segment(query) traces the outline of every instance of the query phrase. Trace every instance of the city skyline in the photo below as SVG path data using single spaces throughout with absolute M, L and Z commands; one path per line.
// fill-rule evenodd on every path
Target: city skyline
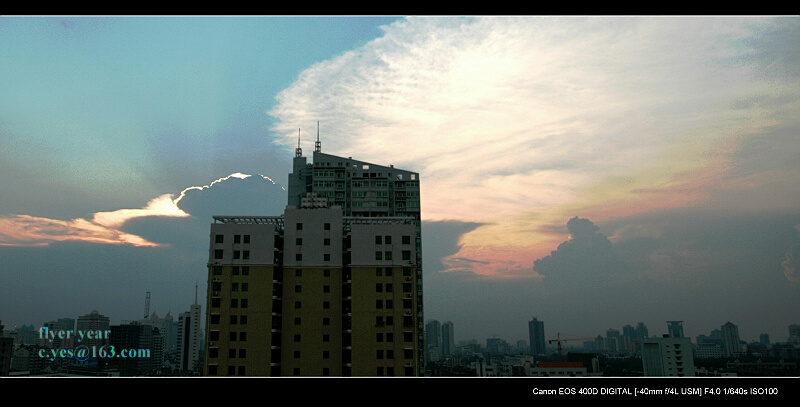
M 0 169 L 0 258 L 4 259 L 0 319 L 9 327 L 83 315 L 94 309 L 116 321 L 139 318 L 145 291 L 153 292 L 152 310 L 176 315 L 194 300 L 194 284 L 205 281 L 208 228 L 212 215 L 280 215 L 285 207 L 292 156 L 300 128 L 301 148 L 311 152 L 319 121 L 323 151 L 415 171 L 426 180 L 421 191 L 426 320 L 453 321 L 457 339 L 528 339 L 527 322 L 533 314 L 546 323 L 546 335 L 590 336 L 643 321 L 654 336 L 666 331 L 665 321 L 682 320 L 686 337 L 705 334 L 729 321 L 738 326 L 741 339 L 750 341 L 767 332 L 773 341 L 783 341 L 800 305 L 800 184 L 798 106 L 800 91 L 800 19 L 793 17 L 525 17 L 521 18 L 283 17 L 1 17 L 0 22 L 0 82 L 7 91 L 0 95 Z

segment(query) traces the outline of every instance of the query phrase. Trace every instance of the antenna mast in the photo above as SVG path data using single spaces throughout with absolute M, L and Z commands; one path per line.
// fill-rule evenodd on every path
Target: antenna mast
M 298 128 L 298 145 L 295 151 L 295 157 L 301 157 L 302 155 L 302 150 L 300 147 L 300 128 Z
M 144 318 L 148 318 L 149 315 L 150 299 L 151 294 L 150 291 L 147 291 L 146 294 L 145 303 Z
M 317 138 L 317 139 L 315 143 L 315 152 L 321 152 L 321 143 L 319 139 L 319 122 L 318 120 Z

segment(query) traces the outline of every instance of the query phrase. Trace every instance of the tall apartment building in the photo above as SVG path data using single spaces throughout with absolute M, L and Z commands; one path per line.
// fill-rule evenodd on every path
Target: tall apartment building
M 442 323 L 442 349 L 441 354 L 445 357 L 453 356 L 455 353 L 454 328 L 454 324 L 450 321 L 446 321 Z
M 191 305 L 189 311 L 179 314 L 177 337 L 177 346 L 178 366 L 179 370 L 184 372 L 195 371 L 195 367 L 203 350 L 201 343 L 203 334 L 200 327 L 201 315 L 201 307 L 195 300 L 195 304 Z
M 283 216 L 215 216 L 211 228 L 205 366 L 204 375 L 212 376 L 420 376 L 424 367 L 419 189 L 417 173 L 321 153 L 318 140 L 311 165 L 298 147 L 289 179 L 288 204 Z
M 534 356 L 546 354 L 545 338 L 543 321 L 539 321 L 535 316 L 529 323 L 529 328 L 530 350 L 532 355 Z
M 679 337 L 669 337 L 669 335 L 665 335 L 660 338 L 648 338 L 644 340 L 642 354 L 644 376 L 675 376 L 679 377 L 690 376 L 695 376 L 695 369 L 691 342 L 691 338 Z

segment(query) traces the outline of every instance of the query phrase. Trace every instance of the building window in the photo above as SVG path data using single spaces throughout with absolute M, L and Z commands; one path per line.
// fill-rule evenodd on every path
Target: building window
M 376 336 L 376 342 L 383 342 L 383 333 L 377 333 Z
M 244 250 L 243 253 L 243 259 L 247 260 L 250 259 L 250 251 L 248 250 Z
M 219 331 L 210 331 L 209 338 L 210 341 L 219 341 L 220 333 Z
M 324 230 L 331 230 L 331 224 L 329 223 L 324 223 Z
M 224 251 L 221 249 L 215 249 L 214 254 L 214 259 L 223 259 L 223 255 Z
M 385 236 L 384 241 L 385 244 L 391 244 L 391 236 Z
M 216 234 L 218 235 L 215 235 L 215 243 L 218 244 L 224 243 L 224 235 L 220 234 Z
M 212 298 L 211 307 L 214 308 L 219 308 L 221 305 L 221 299 L 219 298 Z
M 239 275 L 240 273 L 240 268 L 239 266 L 235 266 L 233 267 L 232 268 L 232 275 Z
M 404 332 L 403 334 L 403 338 L 404 342 L 413 342 L 413 333 L 411 332 Z
M 241 235 L 234 235 L 234 244 L 239 244 L 241 241 Z
M 215 347 L 213 348 L 209 348 L 209 357 L 212 358 L 218 358 L 219 350 L 220 349 Z
M 239 284 L 237 283 L 232 283 L 231 286 L 231 291 L 234 292 L 238 292 L 239 290 Z
M 323 293 L 330 293 L 330 285 L 324 285 L 323 288 Z
M 231 308 L 238 308 L 238 299 L 231 299 Z
M 326 246 L 330 246 L 330 242 L 332 241 L 328 238 L 324 238 L 323 243 Z
M 387 374 L 387 376 L 393 377 L 394 375 L 394 367 L 390 367 L 392 366 L 386 368 Z M 391 358 L 387 356 L 387 359 L 389 359 Z M 388 351 L 386 352 L 390 352 L 392 351 Z
M 402 260 L 411 260 L 411 251 L 409 250 L 403 250 L 402 253 Z
M 376 251 L 375 254 L 375 260 L 382 260 L 382 252 L 380 251 Z
M 239 366 L 238 369 L 238 375 L 240 376 L 245 376 L 246 366 Z M 240 357 L 242 357 L 241 354 Z M 242 351 L 244 351 L 243 349 Z
M 298 253 L 296 255 L 296 261 L 302 261 L 302 254 Z
M 404 348 L 404 359 L 412 359 L 414 358 L 414 354 L 413 349 L 406 348 L 405 350 Z
M 302 308 L 302 303 L 299 301 L 295 301 L 295 308 L 298 309 Z
M 385 308 L 388 309 L 392 309 L 393 307 L 393 300 L 386 300 L 385 303 Z
M 296 230 L 303 230 L 303 224 L 301 223 L 297 223 L 296 226 Z
M 233 251 L 233 259 L 240 259 L 240 253 L 241 255 L 240 251 L 236 250 L 237 251 Z
M 329 359 L 330 355 L 330 352 L 328 351 L 323 351 L 323 359 Z
M 295 276 L 297 277 L 301 277 L 302 275 L 302 269 L 295 269 Z
M 241 283 L 241 291 L 246 292 L 249 290 L 249 284 L 247 283 Z
M 384 255 L 384 259 L 387 260 L 392 260 L 392 252 L 390 251 L 386 251 Z
M 231 315 L 230 318 L 230 324 L 233 325 L 237 324 L 238 319 L 237 315 Z
M 385 288 L 386 293 L 393 292 L 393 288 L 392 283 L 386 283 Z
M 212 314 L 210 317 L 210 323 L 213 324 L 219 324 L 220 322 L 220 314 Z
M 381 245 L 382 243 L 382 236 L 375 236 L 375 244 L 377 245 Z
M 239 324 L 242 325 L 248 324 L 247 323 L 247 315 L 243 315 L 239 317 L 241 318 L 240 319 Z
M 216 275 L 222 275 L 222 267 L 220 266 L 214 266 L 213 269 L 213 274 Z
M 408 293 L 412 292 L 412 284 L 410 283 L 403 283 L 403 291 L 404 293 Z
M 323 318 L 323 325 L 330 325 L 330 318 L 329 318 L 325 317 L 327 318 Z
M 382 350 L 377 350 L 376 353 L 376 358 L 379 359 L 383 359 L 384 357 L 384 351 Z
M 329 269 L 325 269 L 323 273 L 324 277 L 330 277 L 331 273 Z
M 244 275 L 249 275 L 249 266 L 242 266 L 241 269 L 241 274 Z
M 383 300 L 376 300 L 376 309 L 383 309 Z
M 411 276 L 411 268 L 409 267 L 403 267 L 403 276 Z
M 382 271 L 384 270 L 380 267 L 379 267 L 377 268 L 376 269 L 376 276 L 382 276 Z
M 385 275 L 388 277 L 391 277 L 393 275 L 393 271 L 392 268 L 388 268 L 388 266 L 385 271 Z
M 382 367 L 377 367 L 376 374 L 376 376 L 383 376 L 384 374 L 384 368 Z
M 229 353 L 228 357 L 231 358 L 236 358 L 236 349 L 229 349 Z M 232 366 L 230 366 L 229 369 L 234 367 Z
M 303 243 L 303 239 L 301 238 L 296 238 L 296 245 L 301 246 Z
M 376 285 L 375 292 L 383 292 L 383 284 L 381 283 L 377 283 Z
M 243 243 L 245 244 L 249 244 L 250 242 L 250 235 L 244 235 L 243 238 Z
M 240 332 L 239 337 L 239 341 L 246 341 L 247 339 L 247 332 Z
M 297 359 L 301 358 L 301 356 L 300 351 L 294 351 L 294 358 Z
M 323 342 L 330 342 L 330 335 L 326 334 L 324 334 L 323 337 Z
M 402 236 L 402 243 L 403 245 L 407 245 L 410 244 L 410 237 L 409 235 L 406 235 Z
M 323 256 L 323 260 L 326 261 L 330 261 L 330 254 L 324 254 Z
M 384 326 L 383 317 L 381 316 L 376 316 L 376 326 Z
M 301 293 L 302 291 L 302 286 L 300 285 L 295 285 L 295 292 L 297 293 Z

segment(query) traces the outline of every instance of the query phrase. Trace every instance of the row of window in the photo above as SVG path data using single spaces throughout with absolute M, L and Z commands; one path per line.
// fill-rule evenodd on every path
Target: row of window
M 239 259 L 250 260 L 250 251 L 248 250 L 240 251 L 236 249 L 233 253 L 233 259 Z M 214 259 L 223 259 L 224 255 L 224 250 L 220 249 L 214 249 Z
M 324 223 L 323 228 L 323 230 L 331 230 L 331 223 Z M 303 230 L 303 223 L 299 222 L 297 223 L 296 224 L 296 230 L 301 231 L 299 230 Z
M 242 376 L 246 376 L 246 371 L 245 366 L 228 366 L 228 376 L 236 376 L 234 375 Z M 210 376 L 214 376 L 218 375 L 218 365 L 208 365 L 208 373 Z
M 392 251 L 386 251 L 382 252 L 380 251 L 376 251 L 375 254 L 375 260 L 392 260 Z M 402 260 L 411 260 L 411 251 L 409 250 L 403 250 L 401 254 L 402 254 Z
M 249 266 L 233 266 L 231 272 L 232 275 L 241 275 L 245 276 L 249 275 Z M 213 266 L 213 275 L 223 275 L 223 266 Z
M 234 242 L 232 243 L 237 244 L 241 243 L 245 244 L 249 244 L 250 242 L 250 235 L 235 235 L 233 236 Z M 220 244 L 224 243 L 224 239 L 225 235 L 221 234 L 217 234 L 216 236 L 215 234 L 215 242 L 216 244 Z

